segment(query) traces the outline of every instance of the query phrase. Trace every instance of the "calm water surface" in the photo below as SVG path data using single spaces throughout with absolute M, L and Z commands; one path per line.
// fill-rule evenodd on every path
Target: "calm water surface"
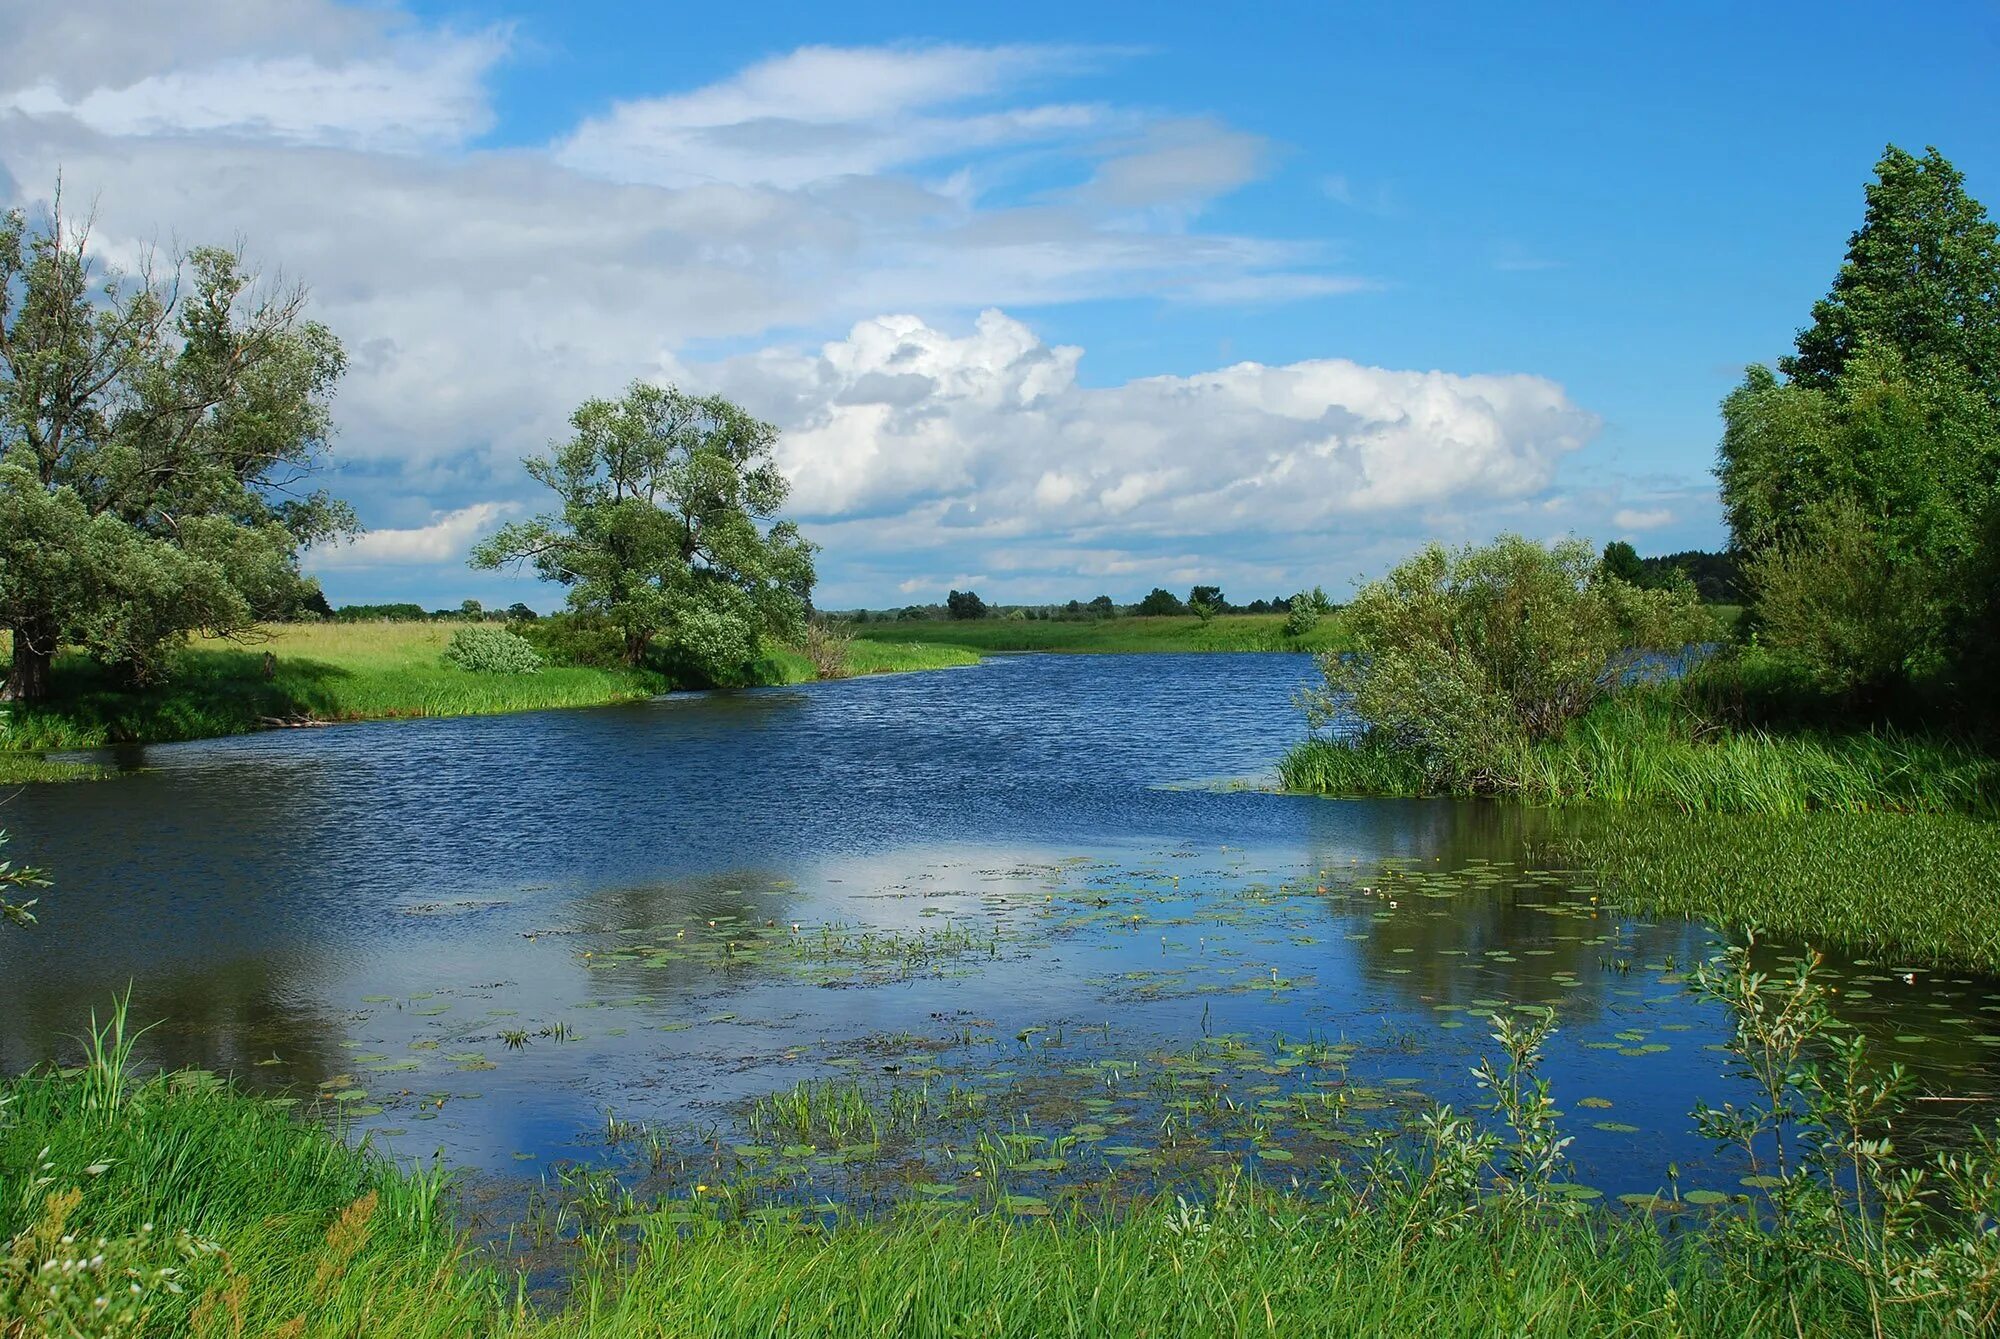
M 0 809 L 16 855 L 57 875 L 34 933 L 0 936 L 0 1069 L 71 1055 L 88 1011 L 130 982 L 149 1060 L 231 1074 L 331 1112 L 399 1153 L 528 1178 L 568 1159 L 629 1164 L 632 1146 L 606 1140 L 607 1116 L 651 1126 L 684 1150 L 801 1194 L 873 1194 L 871 1157 L 943 1197 L 966 1178 L 982 1130 L 1028 1185 L 1141 1182 L 1228 1159 L 1302 1169 L 1338 1155 L 1359 1126 L 1402 1122 L 1432 1100 L 1466 1101 L 1491 1010 L 1547 1002 L 1562 1020 L 1547 1066 L 1575 1133 L 1578 1179 L 1613 1193 L 1656 1190 L 1670 1161 L 1726 1189 L 1742 1171 L 1691 1135 L 1690 1104 L 1745 1096 L 1722 1073 L 1723 1015 L 1686 994 L 1680 974 L 1720 942 L 1702 925 L 1633 921 L 1605 908 L 1587 878 L 1536 864 L 1546 817 L 1501 805 L 1291 798 L 1257 789 L 1302 727 L 1288 700 L 1312 662 L 1283 655 L 998 657 L 975 668 L 498 718 L 377 723 L 149 749 L 143 774 L 106 784 L 29 787 Z M 2000 1000 L 1993 983 L 1849 964 L 1844 1010 L 1943 1095 L 1989 1097 L 2000 1052 Z M 858 1084 L 880 1103 L 917 1093 L 944 1122 L 908 1144 L 749 1119 L 748 1102 L 804 1080 Z M 1943 1127 L 1990 1107 L 1936 1103 Z

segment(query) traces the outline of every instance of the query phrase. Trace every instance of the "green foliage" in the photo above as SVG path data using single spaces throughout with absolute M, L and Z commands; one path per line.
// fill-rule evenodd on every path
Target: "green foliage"
M 62 220 L 32 227 L 18 210 L 0 216 L 0 624 L 14 632 L 9 694 L 30 701 L 46 695 L 52 659 L 60 645 L 77 645 L 137 683 L 160 677 L 188 632 L 229 633 L 294 612 L 310 591 L 296 570 L 299 546 L 353 530 L 352 512 L 323 493 L 299 494 L 296 482 L 321 461 L 330 431 L 330 394 L 346 363 L 340 344 L 328 330 L 303 318 L 305 293 L 261 291 L 232 251 L 198 248 L 157 276 L 147 260 L 135 274 L 98 271 L 85 229 Z
M 1188 612 L 1181 600 L 1163 588 L 1156 587 L 1131 610 L 1135 616 L 1150 617 L 1183 615 Z
M 670 388 L 635 382 L 619 401 L 590 399 L 570 417 L 574 435 L 548 456 L 528 459 L 528 473 L 556 493 L 561 510 L 507 526 L 474 549 L 473 566 L 484 568 L 523 563 L 568 588 L 569 609 L 601 620 L 617 630 L 626 667 L 644 665 L 657 644 L 669 668 L 716 683 L 741 677 L 763 636 L 785 641 L 801 635 L 814 575 L 811 546 L 788 520 L 771 523 L 789 488 L 771 457 L 776 431 L 720 396 L 694 397 Z
M 908 1205 L 875 1217 L 832 1212 L 829 1224 L 768 1224 L 731 1193 L 643 1202 L 621 1194 L 617 1229 L 585 1233 L 536 1268 L 568 1267 L 561 1301 L 533 1308 L 494 1255 L 474 1256 L 453 1228 L 446 1177 L 402 1170 L 201 1071 L 134 1079 L 122 1013 L 91 1033 L 82 1065 L 0 1082 L 0 1331 L 73 1333 L 114 1280 L 142 1332 L 548 1336 L 742 1333 L 1047 1335 L 1231 1333 L 1675 1335 L 1976 1334 L 1989 1329 L 2000 1281 L 2000 1242 L 1991 1230 L 2000 1164 L 1988 1140 L 1918 1166 L 1890 1141 L 1910 1094 L 1834 1028 L 1812 969 L 1772 982 L 1741 955 L 1697 973 L 1698 985 L 1736 1013 L 1731 1055 L 1761 1098 L 1740 1109 L 1696 1114 L 1716 1138 L 1744 1138 L 1761 1161 L 1790 1141 L 1769 1199 L 1708 1212 L 1670 1189 L 1653 1201 L 1672 1221 L 1604 1211 L 1569 1183 L 1558 1099 L 1539 1069 L 1554 1023 L 1546 1012 L 1491 1019 L 1499 1055 L 1474 1071 L 1486 1098 L 1476 1111 L 1434 1110 L 1407 1141 L 1367 1140 L 1353 1161 L 1311 1187 L 1274 1188 L 1227 1171 L 1194 1194 L 1144 1198 L 1109 1212 L 1079 1202 L 1027 1223 L 1005 1210 Z M 877 1118 L 844 1087 L 802 1085 L 757 1106 L 771 1127 L 858 1138 Z M 59 1284 L 28 1287 L 53 1259 Z
M 8 900 L 29 890 L 45 888 L 50 884 L 43 871 L 30 867 L 17 867 L 10 860 L 0 859 L 0 920 L 22 927 L 34 924 L 35 920 L 32 909 L 38 902 L 32 898 L 19 902 Z M 0 847 L 4 847 L 8 840 L 6 832 L 0 829 Z
M 542 659 L 531 643 L 502 627 L 476 625 L 459 629 L 454 632 L 444 652 L 444 660 L 462 669 L 473 672 L 503 674 L 535 674 L 542 669 Z
M 2000 973 L 2000 921 L 1993 916 L 1993 889 L 2000 886 L 2000 828 L 1990 819 L 1957 815 L 1823 812 L 1774 815 L 1679 814 L 1656 810 L 1581 817 L 1570 858 L 1598 872 L 1617 903 L 1647 915 L 1685 916 L 1721 925 L 1758 928 L 1769 933 L 1896 961 Z
M 2000 246 L 1982 208 L 1964 192 L 1962 178 L 1933 148 L 1922 160 L 1890 147 L 1868 192 L 1868 213 L 1829 296 L 1814 306 L 1814 324 L 1799 333 L 1797 355 L 1780 361 L 1788 382 L 1757 366 L 1724 402 L 1725 429 L 1717 471 L 1734 544 L 1744 554 L 1762 642 L 1788 658 L 1820 685 L 1862 702 L 1881 699 L 1905 683 L 1976 663 L 2000 590 Z
M 1762 642 L 1794 660 L 1819 682 L 1865 696 L 1939 669 L 1951 659 L 1979 619 L 1984 530 L 2000 501 L 2000 420 L 1960 369 L 1938 362 L 1912 364 L 1887 348 L 1865 345 L 1850 356 L 1831 389 L 1777 383 L 1768 371 L 1754 368 L 1724 404 L 1726 430 L 1718 472 L 1727 513 L 1763 623 Z
M 1335 795 L 1394 795 L 1500 793 L 1541 805 L 1653 805 L 1689 812 L 1788 815 L 1817 811 L 1993 814 L 2000 811 L 2000 760 L 1980 749 L 1946 738 L 1890 730 L 1729 728 L 1718 724 L 1708 681 L 1715 671 L 1705 666 L 1688 685 L 1662 684 L 1620 693 L 1549 739 L 1519 742 L 1475 776 L 1439 777 L 1424 766 L 1420 755 L 1372 732 L 1351 740 L 1311 739 L 1294 748 L 1279 764 L 1280 781 L 1288 790 Z
M 1348 645 L 1343 623 L 1337 618 L 1325 618 L 1302 639 L 1287 636 L 1284 615 L 1219 615 L 1204 623 L 1195 616 L 1139 616 L 1069 620 L 922 620 L 856 624 L 856 638 L 955 644 L 989 652 L 1040 651 L 1067 653 L 1223 652 L 1293 652 L 1329 649 Z
M 1333 606 L 1321 587 L 1316 586 L 1309 591 L 1302 591 L 1290 598 L 1284 624 L 1284 634 L 1290 638 L 1304 638 L 1317 627 L 1321 619 L 1331 613 Z
M 1633 585 L 1641 585 L 1645 574 L 1643 563 L 1633 546 L 1627 541 L 1620 540 L 1607 543 L 1603 550 L 1600 562 L 1601 571 L 1607 577 L 1625 581 Z
M 853 633 L 845 627 L 834 624 L 823 618 L 814 618 L 808 625 L 802 650 L 812 665 L 815 677 L 819 679 L 839 679 L 851 675 L 850 661 Z
M 1780 369 L 1797 384 L 1830 391 L 1844 374 L 1848 361 L 1869 345 L 1888 348 L 1913 361 L 1940 361 L 1966 370 L 1991 405 L 2000 406 L 2000 233 L 1980 203 L 1965 192 L 1963 175 L 1932 146 L 1919 158 L 1891 144 L 1876 166 L 1876 180 L 1867 186 L 1864 225 L 1854 233 L 1829 295 L 1814 304 L 1812 324 L 1798 333 L 1796 355 L 1781 360 Z
M 963 592 L 953 589 L 947 594 L 946 607 L 949 617 L 956 619 L 973 619 L 986 617 L 989 606 L 974 592 L 969 590 Z
M 1649 653 L 1675 653 L 1712 635 L 1712 621 L 1687 588 L 1647 592 L 1601 574 L 1594 551 L 1575 539 L 1550 547 L 1505 535 L 1491 546 L 1450 551 L 1436 544 L 1360 591 L 1344 612 L 1344 621 L 1360 646 L 1356 655 L 1322 654 L 1323 689 L 1305 694 L 1302 702 L 1314 727 L 1354 717 L 1366 735 L 1411 755 L 1436 789 L 1505 790 L 1514 761 L 1525 747 L 1553 737 L 1628 680 Z
M 1212 585 L 1196 585 L 1191 590 L 1187 602 L 1187 610 L 1195 615 L 1205 623 L 1217 615 L 1229 612 L 1230 608 L 1220 587 Z

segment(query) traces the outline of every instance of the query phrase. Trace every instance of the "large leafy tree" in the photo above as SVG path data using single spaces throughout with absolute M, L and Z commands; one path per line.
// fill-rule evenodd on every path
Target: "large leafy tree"
M 340 343 L 326 328 L 304 318 L 305 292 L 260 287 L 235 252 L 201 247 L 157 269 L 150 258 L 129 274 L 99 267 L 90 248 L 90 226 L 64 220 L 59 197 L 48 219 L 31 223 L 20 210 L 0 216 L 0 626 L 12 632 L 12 656 L 4 696 L 29 702 L 46 696 L 57 647 L 76 644 L 140 682 L 161 672 L 171 651 L 192 631 L 232 636 L 297 607 L 313 587 L 297 573 L 301 546 L 354 529 L 351 510 L 303 484 L 322 459 L 330 431 L 330 395 L 345 363 Z
M 550 453 L 524 462 L 531 476 L 554 491 L 561 509 L 505 527 L 474 550 L 475 568 L 527 563 L 544 578 L 567 586 L 570 610 L 604 620 L 619 632 L 626 664 L 640 665 L 657 646 L 711 680 L 724 677 L 753 657 L 761 635 L 790 638 L 801 634 L 814 579 L 811 545 L 792 522 L 774 520 L 790 488 L 771 458 L 777 431 L 721 396 L 699 397 L 636 381 L 619 400 L 591 399 L 572 414 L 573 436 Z
M 2000 231 L 1980 203 L 1965 191 L 1963 175 L 1932 146 L 1921 158 L 1890 145 L 1876 166 L 1877 179 L 1866 187 L 1866 212 L 1828 295 L 1814 304 L 1812 324 L 1798 333 L 1796 354 L 1780 360 L 1780 368 L 1794 383 L 1831 391 L 1849 361 L 1866 343 L 1891 348 L 1913 363 L 1938 359 L 1957 365 L 1993 404 L 2000 405 Z
M 1990 602 L 1991 546 L 2000 493 L 2000 258 L 1995 229 L 1954 168 L 1933 149 L 1921 160 L 1891 147 L 1868 190 L 1867 214 L 1828 297 L 1815 304 L 1813 324 L 1799 333 L 1796 354 L 1779 362 L 1785 379 L 1756 366 L 1723 404 L 1725 428 L 1717 469 L 1734 548 L 1743 557 L 1767 643 L 1795 660 L 1824 686 L 1864 698 L 1964 657 Z

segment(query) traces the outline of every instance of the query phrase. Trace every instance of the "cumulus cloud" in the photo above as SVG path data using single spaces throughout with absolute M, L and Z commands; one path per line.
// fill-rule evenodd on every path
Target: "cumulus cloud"
M 436 515 L 429 525 L 414 528 L 370 530 L 344 543 L 316 548 L 307 555 L 306 567 L 314 571 L 367 567 L 422 565 L 464 561 L 474 541 L 504 518 L 522 509 L 514 502 L 482 502 Z
M 1331 358 L 1280 366 L 1245 363 L 1192 376 L 1146 378 L 1107 388 L 1086 388 L 1076 377 L 1082 349 L 1044 344 L 1023 322 L 988 309 L 965 334 L 952 335 L 908 314 L 869 319 L 816 351 L 769 351 L 699 372 L 787 428 L 780 449 L 798 513 L 815 518 L 882 516 L 931 507 L 939 523 L 961 531 L 1111 536 L 1220 534 L 1249 529 L 1310 530 L 1359 514 L 1409 510 L 1467 497 L 1490 501 L 1528 496 L 1548 486 L 1559 461 L 1591 438 L 1597 421 L 1543 377 L 1389 370 Z
M 1043 45 L 926 44 L 785 51 L 697 87 L 674 85 L 593 110 L 542 143 L 493 144 L 493 72 L 513 48 L 509 30 L 452 31 L 385 4 L 239 0 L 176 8 L 84 0 L 58 7 L 0 0 L 0 205 L 43 207 L 60 172 L 70 201 L 93 201 L 105 254 L 129 258 L 149 243 L 245 240 L 252 262 L 311 284 L 314 312 L 346 340 L 351 362 L 337 402 L 341 491 L 383 528 L 311 559 L 317 570 L 432 575 L 440 597 L 457 587 L 472 539 L 532 498 L 517 461 L 562 434 L 572 406 L 640 375 L 729 392 L 785 427 L 784 459 L 839 602 L 971 570 L 1030 593 L 1084 580 L 1139 587 L 1192 574 L 1271 586 L 1336 561 L 1367 565 L 1423 534 L 1529 514 L 1559 526 L 1549 483 L 1595 422 L 1546 379 L 1368 368 L 1333 358 L 1088 387 L 1077 378 L 1081 350 L 1046 343 L 1023 321 L 984 308 L 1140 299 L 1237 305 L 1339 295 L 1374 283 L 1334 268 L 1321 244 L 1197 226 L 1204 205 L 1270 171 L 1275 153 L 1262 138 L 1198 114 L 1170 116 L 1097 98 L 1088 77 L 1130 53 Z M 718 361 L 694 352 L 719 346 L 757 351 Z

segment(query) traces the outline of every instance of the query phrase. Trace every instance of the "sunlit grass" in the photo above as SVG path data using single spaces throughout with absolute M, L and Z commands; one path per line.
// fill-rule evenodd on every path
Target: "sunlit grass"
M 1588 836 L 1575 839 L 1575 860 L 1598 871 L 1611 895 L 1638 912 L 1691 917 L 1884 958 L 2000 974 L 2000 823 L 1966 816 L 1824 813 L 1778 817 L 1622 811 L 1588 817 Z
M 1690 812 L 1793 814 L 1819 811 L 1993 814 L 2000 805 L 2000 762 L 1986 751 L 1954 740 L 1885 728 L 1838 731 L 1712 727 L 1682 708 L 1672 688 L 1628 694 L 1604 703 L 1554 739 L 1520 746 L 1494 759 L 1472 784 L 1458 778 L 1441 783 L 1427 773 L 1421 754 L 1368 740 L 1308 740 L 1280 762 L 1280 779 L 1289 790 L 1334 795 L 1494 794 L 1546 805 L 1589 803 L 1659 805 Z
M 853 625 L 855 641 L 921 642 L 960 645 L 991 652 L 1030 651 L 1125 653 L 1197 651 L 1317 651 L 1346 648 L 1348 644 L 1337 613 L 1323 618 L 1307 635 L 1295 639 L 1284 635 L 1285 615 L 1219 615 L 1205 623 L 1195 616 L 1125 617 L 1091 620 L 1040 620 L 1001 618 L 892 621 Z
M 160 742 L 243 733 L 280 724 L 411 717 L 461 716 L 602 705 L 652 696 L 673 686 L 658 674 L 640 670 L 550 666 L 532 674 L 481 673 L 459 669 L 441 658 L 455 623 L 356 622 L 276 625 L 240 642 L 200 638 L 185 651 L 168 681 L 142 689 L 130 690 L 79 655 L 59 659 L 53 700 L 32 708 L 17 708 L 0 739 L 0 782 L 76 779 L 89 771 L 34 756 L 46 751 L 96 748 L 119 742 Z M 849 660 L 855 674 L 976 664 L 976 651 L 906 643 L 856 645 Z M 798 652 L 779 647 L 752 666 L 754 683 L 791 683 L 813 678 L 811 664 Z

